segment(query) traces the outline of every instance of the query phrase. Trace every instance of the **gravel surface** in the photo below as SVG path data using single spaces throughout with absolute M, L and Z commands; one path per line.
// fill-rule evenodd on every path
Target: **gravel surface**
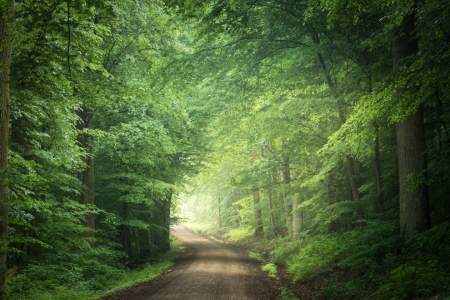
M 148 299 L 181 299 L 185 300 L 204 299 L 216 299 L 220 300 L 237 299 L 277 299 L 279 295 L 277 282 L 266 275 L 260 268 L 260 262 L 250 259 L 245 251 L 233 246 L 220 243 L 194 233 L 185 226 L 173 226 L 171 233 L 186 249 L 175 262 L 175 266 L 170 271 L 151 281 L 142 283 L 117 293 L 101 298 L 102 300 L 121 299 L 143 300 Z

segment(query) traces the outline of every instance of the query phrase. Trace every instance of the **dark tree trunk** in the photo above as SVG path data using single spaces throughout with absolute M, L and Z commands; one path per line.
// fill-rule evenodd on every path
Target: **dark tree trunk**
M 170 249 L 170 212 L 172 196 L 172 192 L 168 192 L 168 195 L 164 204 L 165 204 L 164 217 L 164 225 L 165 231 L 164 229 L 163 235 L 162 248 L 164 252 L 169 251 Z
M 80 203 L 88 205 L 95 205 L 94 196 L 94 159 L 93 154 L 94 150 L 93 145 L 93 137 L 86 133 L 80 133 L 78 137 L 79 146 L 85 149 L 87 155 L 84 160 L 86 165 L 86 169 L 81 172 L 79 172 L 78 177 L 81 182 L 85 187 L 80 196 Z M 81 120 L 78 124 L 77 128 L 80 130 L 87 128 L 92 129 L 92 112 L 84 107 L 83 109 L 77 113 Z M 94 237 L 95 223 L 95 215 L 92 213 L 88 213 L 85 218 L 82 222 L 82 224 L 92 230 L 83 232 L 83 236 L 88 237 Z
M 8 246 L 9 228 L 8 220 L 9 216 L 9 188 L 7 182 L 4 178 L 5 174 L 4 172 L 8 166 L 8 142 L 9 132 L 10 110 L 10 89 L 9 85 L 12 45 L 13 24 L 14 6 L 14 1 L 2 1 L 5 6 L 0 9 L 0 48 L 0 64 L 0 173 L 0 204 L 0 245 L 3 250 Z M 0 276 L 1 274 L 0 286 L 3 287 L 5 282 L 5 276 L 7 269 L 7 256 L 5 251 L 0 254 Z M 8 12 L 6 16 L 2 13 Z M 3 293 L 0 296 L 3 300 Z
M 406 237 L 411 237 L 416 232 L 422 232 L 430 228 L 430 219 L 428 193 L 428 188 L 426 182 L 426 172 L 427 164 L 425 154 L 425 135 L 423 115 L 423 109 L 421 105 L 416 112 L 406 117 L 403 121 L 396 123 L 399 172 L 400 212 L 400 230 L 402 235 Z M 414 34 L 415 15 L 412 13 L 405 16 L 400 27 L 394 32 L 393 45 L 393 65 L 394 73 L 398 78 L 399 74 L 399 62 L 403 59 L 418 52 L 418 41 Z M 406 86 L 400 86 L 396 88 L 397 96 L 401 97 L 408 89 Z M 396 13 L 398 1 L 393 4 L 393 12 Z
M 384 213 L 385 211 L 384 206 L 383 191 L 383 187 L 381 169 L 380 151 L 379 148 L 379 139 L 378 126 L 379 125 L 375 124 L 375 133 L 376 135 L 374 148 L 375 164 L 376 176 L 377 180 L 378 198 L 379 213 Z
M 155 242 L 159 249 L 159 253 L 163 253 L 170 250 L 170 210 L 172 193 L 168 191 L 168 194 L 165 199 L 160 200 L 155 202 L 156 208 L 154 213 L 157 223 L 160 227 L 156 234 L 156 238 Z
M 364 219 L 364 213 L 362 209 L 359 204 L 360 199 L 360 195 L 358 189 L 358 185 L 356 181 L 354 167 L 354 163 L 353 159 L 349 156 L 347 155 L 346 157 L 347 167 L 350 179 L 351 187 L 353 198 L 353 200 L 358 202 L 358 205 L 356 209 L 359 221 Z M 339 114 L 342 125 L 343 124 L 345 123 L 345 119 L 343 113 L 339 110 Z M 361 221 L 359 226 L 365 226 L 365 222 Z
M 355 175 L 353 159 L 348 156 L 346 156 L 347 166 L 350 179 L 351 187 L 352 191 L 353 199 L 358 202 L 360 201 L 360 195 L 358 191 Z M 364 219 L 364 214 L 362 208 L 358 205 L 357 209 L 356 209 L 359 221 Z M 364 222 L 360 222 L 360 226 L 365 226 Z

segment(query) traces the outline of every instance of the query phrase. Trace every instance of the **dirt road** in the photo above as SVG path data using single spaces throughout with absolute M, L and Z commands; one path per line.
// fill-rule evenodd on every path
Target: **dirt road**
M 135 286 L 118 294 L 112 295 L 105 299 L 181 299 L 185 300 L 204 299 L 218 299 L 222 300 L 235 299 L 277 299 L 278 293 L 276 284 L 261 271 L 260 265 L 257 261 L 250 259 L 244 250 L 217 242 L 195 234 L 185 226 L 173 226 L 172 234 L 186 249 L 181 257 L 177 260 L 172 272 L 167 273 L 152 281 Z

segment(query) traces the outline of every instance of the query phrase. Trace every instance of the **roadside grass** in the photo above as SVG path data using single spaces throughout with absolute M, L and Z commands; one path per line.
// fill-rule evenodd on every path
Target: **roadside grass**
M 180 246 L 176 240 L 171 237 L 171 250 L 166 253 L 159 256 L 151 263 L 147 263 L 133 270 L 122 270 L 119 274 L 115 273 L 113 279 L 109 281 L 106 278 L 101 286 L 96 286 L 89 282 L 78 280 L 73 280 L 66 285 L 57 285 L 51 282 L 44 281 L 34 284 L 25 277 L 20 275 L 13 279 L 11 284 L 6 285 L 4 291 L 4 299 L 15 300 L 85 300 L 87 299 L 92 300 L 101 298 L 140 283 L 154 279 L 163 273 L 169 271 L 174 259 L 185 248 Z
M 225 243 L 223 241 L 218 239 L 212 235 L 208 235 L 208 239 L 209 238 L 220 243 Z
M 214 239 L 237 244 L 249 250 L 249 257 L 262 261 L 261 269 L 273 277 L 280 276 L 280 283 L 294 288 L 286 288 L 282 290 L 282 299 L 293 299 L 293 291 L 307 299 L 318 297 L 326 299 L 393 299 L 450 300 L 450 222 L 445 222 L 424 233 L 418 234 L 411 240 L 404 240 L 397 233 L 397 222 L 375 221 L 367 224 L 363 230 L 359 228 L 340 234 L 335 233 L 310 235 L 303 234 L 300 239 L 293 240 L 288 237 L 280 236 L 272 239 L 262 236 L 254 237 L 252 228 L 240 228 L 236 229 L 212 227 L 201 227 L 204 234 L 215 237 Z
M 110 289 L 101 293 L 93 295 L 87 299 L 97 299 L 117 292 L 135 285 L 144 282 L 149 281 L 159 276 L 165 271 L 170 271 L 170 267 L 174 264 L 171 260 L 165 260 L 152 264 L 148 263 L 143 267 L 138 270 L 129 271 L 122 279 L 115 282 L 110 285 Z
M 89 299 L 98 299 L 103 297 L 120 291 L 143 282 L 149 281 L 159 276 L 165 272 L 170 272 L 170 267 L 174 265 L 173 261 L 180 252 L 184 251 L 185 248 L 179 245 L 178 241 L 174 238 L 170 236 L 171 244 L 171 250 L 159 256 L 155 263 L 148 263 L 144 265 L 137 269 L 128 271 L 124 277 L 119 280 L 112 282 L 109 288 L 105 291 L 92 295 Z
M 222 236 L 222 238 L 227 239 L 233 241 L 240 241 L 246 239 L 247 239 L 253 235 L 254 231 L 254 229 L 252 228 L 239 228 L 235 229 L 231 229 L 225 232 Z
M 186 226 L 197 234 L 201 233 L 208 230 L 206 229 L 210 228 L 204 224 L 190 222 L 181 224 Z

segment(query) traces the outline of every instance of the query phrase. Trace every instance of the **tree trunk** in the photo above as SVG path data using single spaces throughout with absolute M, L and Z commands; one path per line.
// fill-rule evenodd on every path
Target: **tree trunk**
M 335 195 L 334 187 L 335 177 L 333 170 L 330 170 L 329 175 L 329 181 L 328 185 L 324 183 L 327 187 L 328 197 L 328 206 L 330 206 L 336 202 Z M 337 232 L 338 229 L 337 224 L 337 220 L 331 220 L 329 225 L 327 229 L 327 231 L 333 231 Z
M 272 200 L 272 190 L 270 186 L 267 189 L 268 196 L 269 214 L 270 232 L 271 232 L 270 235 L 273 235 L 275 229 L 274 216 Z M 263 158 L 264 156 L 264 148 L 265 147 L 261 146 L 261 154 Z M 269 170 L 268 180 L 270 183 L 270 172 Z
M 430 219 L 428 193 L 428 188 L 426 182 L 426 172 L 427 164 L 425 154 L 425 135 L 423 115 L 423 109 L 421 105 L 416 112 L 406 117 L 404 121 L 396 123 L 399 174 L 400 210 L 400 231 L 402 236 L 409 237 L 413 236 L 415 232 L 422 232 L 430 228 Z M 398 73 L 399 69 L 398 64 L 402 59 L 414 54 L 418 52 L 418 41 L 414 34 L 415 15 L 412 13 L 405 16 L 400 26 L 394 34 L 393 43 L 393 64 L 394 74 Z M 398 97 L 409 89 L 405 86 L 399 86 L 396 90 Z M 393 12 L 396 13 L 398 1 L 393 4 Z
M 290 175 L 290 166 L 289 157 L 287 156 L 286 155 L 282 163 L 283 188 L 284 204 L 286 216 L 286 229 L 287 235 L 292 236 L 292 226 L 291 228 L 292 220 L 292 215 L 291 217 L 292 210 L 292 206 L 290 196 L 289 184 L 291 180 Z
M 299 234 L 302 229 L 303 225 L 303 208 L 298 208 L 299 205 L 302 204 L 303 200 L 303 196 L 298 196 L 294 197 L 293 202 L 293 235 L 294 239 L 298 239 L 299 238 Z
M 352 191 L 353 196 L 355 201 L 360 201 L 360 196 L 357 187 L 356 179 L 354 177 L 355 174 L 353 164 L 353 159 L 347 155 L 346 157 L 348 172 L 349 172 Z M 320 64 L 325 76 L 325 78 L 330 89 L 334 89 L 334 84 L 328 72 L 321 52 L 317 53 Z M 364 219 L 364 214 L 362 209 L 363 208 L 359 207 L 355 210 L 357 211 L 358 219 L 360 220 Z M 319 38 L 315 32 L 311 34 L 311 38 L 314 44 L 320 44 Z M 338 111 L 341 122 L 345 123 L 344 115 L 340 107 Z M 360 226 L 364 226 L 364 222 L 360 222 Z
M 378 196 L 378 202 L 379 210 L 380 214 L 385 212 L 384 206 L 383 191 L 382 192 L 383 187 L 381 175 L 381 165 L 380 156 L 379 143 L 378 126 L 379 125 L 375 124 L 375 133 L 376 135 L 374 148 L 375 160 L 375 166 L 377 182 Z
M 261 218 L 262 214 L 260 206 L 260 196 L 259 189 L 255 189 L 253 192 L 253 196 L 255 215 L 255 229 L 254 236 L 258 236 L 262 234 L 263 232 L 263 227 L 262 220 Z M 257 153 L 256 155 L 256 150 L 253 150 L 253 161 L 257 160 L 256 159 Z
M 275 227 L 274 213 L 273 210 L 272 191 L 269 187 L 268 190 L 268 196 L 269 212 L 269 221 L 271 229 L 271 233 L 272 237 L 274 235 Z
M 347 166 L 351 185 L 352 193 L 354 200 L 355 201 L 359 202 L 360 198 L 360 196 L 358 190 L 355 175 L 353 159 L 348 156 L 346 156 Z M 361 208 L 358 203 L 358 206 L 356 210 L 357 211 L 358 219 L 360 220 L 364 219 L 364 214 L 362 208 Z M 360 222 L 360 226 L 365 226 L 364 222 Z
M 164 231 L 162 244 L 163 246 L 162 248 L 164 252 L 169 251 L 170 249 L 170 212 L 172 196 L 172 192 L 168 192 L 168 195 L 165 202 L 164 201 L 165 206 L 164 215 L 164 226 L 165 230 Z
M 13 24 L 14 6 L 14 1 L 2 1 L 4 6 L 0 10 L 0 46 L 5 47 L 0 49 L 0 169 L 3 174 L 0 175 L 2 177 L 0 184 L 0 245 L 3 251 L 8 246 L 9 228 L 8 220 L 9 216 L 9 188 L 7 182 L 4 177 L 6 176 L 4 172 L 8 166 L 8 142 L 9 132 L 10 110 L 10 90 L 9 86 L 12 45 L 12 36 L 14 28 Z M 7 269 L 7 256 L 5 251 L 0 254 L 0 269 L 1 279 L 0 286 L 3 287 L 5 282 L 5 276 Z M 3 12 L 7 12 L 9 14 L 4 16 Z M 0 297 L 3 299 L 3 293 Z
M 260 204 L 260 195 L 259 190 L 255 190 L 254 192 L 253 190 L 253 195 L 255 214 L 255 231 L 254 236 L 258 236 L 262 234 L 263 232 L 263 228 L 261 216 L 261 210 L 259 206 Z
M 219 216 L 218 214 L 219 220 L 219 228 L 223 227 L 222 226 L 221 221 L 221 206 L 220 208 L 221 202 L 220 196 L 219 194 L 218 201 L 218 210 Z
M 78 177 L 81 182 L 85 188 L 80 196 L 80 203 L 84 204 L 95 205 L 94 196 L 94 159 L 93 154 L 94 150 L 93 145 L 93 137 L 85 133 L 81 133 L 78 137 L 78 141 L 81 147 L 85 149 L 87 155 L 84 160 L 86 165 L 86 169 L 81 172 L 79 172 Z M 92 112 L 84 107 L 78 114 L 81 119 L 81 122 L 79 122 L 77 127 L 80 131 L 86 128 L 92 128 L 92 121 L 91 123 Z M 88 213 L 85 218 L 82 222 L 83 225 L 91 229 L 91 230 L 83 232 L 83 236 L 88 237 L 94 237 L 95 223 L 95 215 L 92 213 Z

